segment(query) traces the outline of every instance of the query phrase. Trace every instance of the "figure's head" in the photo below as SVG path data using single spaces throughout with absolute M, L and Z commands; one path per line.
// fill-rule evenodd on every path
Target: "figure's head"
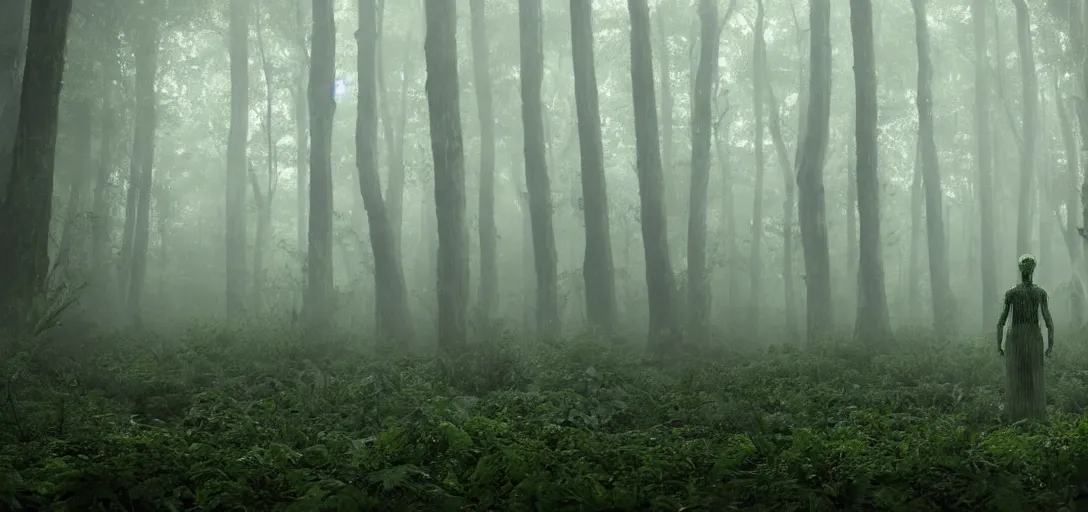
M 1018 261 L 1018 265 L 1022 279 L 1025 281 L 1030 281 L 1037 265 L 1035 257 L 1029 254 L 1025 254 L 1020 257 Z

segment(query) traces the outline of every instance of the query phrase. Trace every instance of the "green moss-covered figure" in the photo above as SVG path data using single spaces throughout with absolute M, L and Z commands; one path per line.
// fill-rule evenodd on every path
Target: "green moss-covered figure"
M 1041 313 L 1048 332 L 1048 343 L 1044 356 L 1049 357 L 1053 349 L 1054 339 L 1054 329 L 1046 291 L 1032 282 L 1033 274 L 1037 264 L 1033 255 L 1022 255 L 1019 260 L 1021 283 L 1005 292 L 1003 311 L 999 317 L 997 339 L 999 355 L 1005 356 L 1006 374 L 1006 409 L 1009 419 L 1015 421 L 1027 418 L 1045 418 L 1045 378 L 1043 365 L 1044 355 L 1039 317 Z M 1004 348 L 1002 344 L 1006 323 L 1011 309 L 1012 321 Z

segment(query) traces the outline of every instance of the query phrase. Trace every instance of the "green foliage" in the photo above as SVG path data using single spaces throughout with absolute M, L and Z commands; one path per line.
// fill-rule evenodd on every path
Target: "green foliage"
M 919 338 L 886 354 L 855 346 L 773 349 L 757 355 L 707 355 L 664 363 L 639 357 L 639 351 L 618 341 L 574 340 L 528 348 L 509 338 L 470 347 L 462 356 L 443 360 L 403 356 L 378 356 L 344 343 L 310 341 L 299 333 L 201 326 L 173 340 L 110 338 L 73 349 L 9 347 L 0 370 L 5 383 L 0 419 L 0 508 L 38 510 L 257 510 L 770 510 L 1060 510 L 1088 497 L 1088 371 L 1088 350 L 1069 346 L 1048 367 L 1051 423 L 1007 425 L 1001 422 L 1002 363 L 989 344 L 964 340 L 937 346 Z

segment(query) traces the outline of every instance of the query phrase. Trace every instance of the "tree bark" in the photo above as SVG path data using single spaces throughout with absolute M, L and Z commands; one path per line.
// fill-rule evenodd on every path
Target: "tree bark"
M 988 0 L 972 0 L 972 18 L 974 37 L 975 63 L 974 68 L 975 100 L 974 108 L 976 147 L 976 163 L 978 175 L 978 190 L 980 213 L 980 253 L 983 324 L 988 328 L 997 322 L 995 301 L 999 300 L 995 254 L 994 201 L 993 168 L 992 163 L 990 98 L 989 63 L 986 50 L 987 46 L 986 15 Z
M 379 98 L 384 139 L 386 144 L 389 175 L 385 198 L 387 212 L 394 235 L 394 245 L 398 260 L 403 264 L 402 244 L 404 197 L 406 178 L 406 170 L 404 160 L 404 143 L 407 114 L 407 95 L 408 85 L 413 80 L 410 71 L 414 69 L 412 58 L 414 54 L 411 50 L 418 49 L 410 42 L 403 45 L 401 83 L 398 116 L 395 120 L 390 108 L 391 99 L 387 93 L 385 82 L 384 59 L 381 49 L 383 37 L 379 35 L 378 70 Z M 381 1 L 379 9 L 384 9 L 385 2 Z M 409 41 L 414 38 L 410 34 Z
M 1036 154 L 1038 115 L 1038 103 L 1039 89 L 1033 50 L 1030 13 L 1025 0 L 1013 0 L 1016 12 L 1016 17 L 1018 48 L 1022 86 L 1022 104 L 1021 129 L 1022 143 L 1020 165 L 1020 185 L 1018 207 L 1017 240 L 1017 252 L 1021 254 L 1029 254 L 1031 246 L 1031 220 L 1033 213 L 1032 186 Z
M 669 37 L 666 29 L 665 16 L 671 6 L 669 0 L 661 0 L 656 8 L 655 19 L 660 39 L 660 45 L 658 55 L 658 63 L 660 75 L 660 140 L 663 175 L 672 178 L 674 167 L 674 141 L 673 132 L 674 110 L 674 102 L 671 79 L 671 54 L 669 50 Z M 683 194 L 679 187 L 670 187 L 672 180 L 665 180 L 666 208 L 666 219 L 674 212 L 682 209 L 683 201 Z
M 356 136 L 356 153 L 359 185 L 369 224 L 369 234 L 373 256 L 378 330 L 382 338 L 406 346 L 414 342 L 415 334 L 408 305 L 407 287 L 400 258 L 396 250 L 395 237 L 382 194 L 378 169 L 378 122 L 377 87 L 378 10 L 376 0 L 358 0 L 359 18 L 357 63 L 359 80 L 358 90 Z
M 489 46 L 487 32 L 485 0 L 471 0 L 471 27 L 474 79 L 481 135 L 479 193 L 479 227 L 480 263 L 479 326 L 485 329 L 490 326 L 498 289 L 497 256 L 497 231 L 495 217 L 495 117 L 493 111 L 492 86 L 489 68 Z
M 294 90 L 294 107 L 293 112 L 295 123 L 296 152 L 295 156 L 297 221 L 296 225 L 297 249 L 300 255 L 304 256 L 307 250 L 308 214 L 308 188 L 309 174 L 308 170 L 309 150 L 308 128 L 309 122 L 307 87 L 310 59 L 306 51 L 305 32 L 304 0 L 297 0 L 296 27 L 296 43 L 297 63 L 296 82 Z M 302 261 L 306 261 L 303 256 Z
M 81 212 L 83 195 L 88 181 L 88 177 L 94 170 L 90 165 L 91 159 L 91 129 L 93 118 L 91 102 L 89 98 L 79 98 L 73 106 L 73 125 L 77 127 L 73 150 L 75 163 L 74 174 L 69 184 L 69 188 L 62 225 L 61 236 L 55 266 L 61 279 L 67 280 L 71 277 L 69 273 L 72 267 L 72 251 L 76 243 L 75 239 L 78 235 L 76 226 L 78 217 Z
M 654 89 L 649 10 L 646 0 L 627 0 L 631 26 L 631 71 L 636 143 L 636 153 L 641 211 L 641 222 L 645 256 L 649 312 L 648 316 L 649 326 L 648 334 L 651 350 L 659 354 L 675 349 L 679 345 L 680 335 L 674 317 L 673 298 L 675 287 L 669 252 L 667 225 L 664 200 L 664 182 Z
M 570 0 L 570 12 L 572 43 L 572 61 L 574 77 L 581 165 L 581 178 L 586 242 L 583 266 L 587 318 L 590 324 L 606 333 L 614 332 L 617 319 L 617 299 L 604 162 L 602 135 L 594 57 L 594 43 L 592 25 L 592 3 L 585 0 Z
M 0 8 L 0 205 L 5 201 L 12 162 L 12 154 L 19 116 L 20 97 L 23 79 L 23 70 L 26 53 L 26 30 L 25 19 L 30 0 L 8 0 L 5 7 Z
M 132 326 L 142 328 L 142 311 L 140 307 L 147 265 L 147 252 L 150 236 L 150 218 L 153 175 L 155 133 L 157 121 L 155 84 L 158 67 L 159 41 L 158 13 L 159 5 L 155 1 L 143 4 L 140 22 L 136 27 L 134 58 L 136 70 L 136 116 L 134 130 L 133 162 L 136 169 L 136 182 L 130 185 L 136 187 L 135 218 L 133 229 L 126 301 L 128 318 Z
M 758 338 L 762 270 L 761 250 L 764 220 L 762 211 L 765 174 L 764 138 L 765 134 L 764 95 L 766 76 L 766 44 L 764 39 L 765 21 L 765 14 L 762 0 L 757 0 L 757 13 L 755 22 L 753 50 L 753 68 L 752 72 L 754 131 L 753 137 L 755 164 L 755 175 L 753 195 L 753 209 L 751 222 L 749 264 L 750 285 L 748 299 L 747 319 L 749 332 L 753 338 Z
M 537 335 L 543 338 L 551 338 L 559 334 L 557 253 L 552 216 L 551 189 L 547 166 L 541 89 L 543 78 L 543 20 L 540 0 L 519 0 L 521 90 L 526 182 L 529 200 L 535 264 L 536 288 Z
M 456 5 L 446 0 L 425 0 L 426 20 L 425 52 L 427 75 L 426 86 L 429 110 L 431 141 L 435 173 L 435 204 L 438 232 L 438 336 L 440 348 L 449 353 L 463 347 L 467 338 L 467 307 L 469 292 L 469 259 L 465 185 L 464 155 L 459 96 L 456 33 Z
M 265 286 L 266 274 L 264 267 L 264 258 L 272 229 L 272 210 L 278 183 L 278 155 L 275 144 L 273 114 L 274 92 L 272 77 L 272 69 L 267 58 L 261 19 L 261 0 L 257 0 L 256 4 L 255 30 L 261 67 L 265 85 L 265 112 L 263 125 L 265 138 L 267 158 L 266 178 L 262 186 L 258 180 L 251 163 L 247 167 L 257 206 L 258 216 L 254 241 L 253 268 L 252 308 L 258 312 L 263 308 L 263 294 Z
M 712 90 L 717 76 L 719 51 L 717 0 L 700 0 L 698 5 L 700 25 L 700 47 L 692 100 L 692 167 L 687 245 L 688 317 L 688 335 L 697 343 L 707 344 L 709 335 L 708 325 L 710 293 L 709 289 L 706 247 L 707 225 L 707 206 L 711 159 L 711 142 Z M 757 26 L 762 29 L 762 0 Z M 762 49 L 757 41 L 757 51 Z
M 856 174 L 860 237 L 859 242 L 859 283 L 855 339 L 882 343 L 891 342 L 892 336 L 886 293 L 881 238 L 881 220 L 879 203 L 880 191 L 878 164 L 878 104 L 872 0 L 850 0 L 854 63 L 856 110 Z
M 304 298 L 304 315 L 309 329 L 317 331 L 324 330 L 331 324 L 334 311 L 332 220 L 333 212 L 333 186 L 331 152 L 333 120 L 336 106 L 335 97 L 335 45 L 336 41 L 333 0 L 313 0 L 310 73 L 307 87 L 310 135 L 310 157 L 307 274 L 307 289 Z
M 111 227 L 112 206 L 107 195 L 114 164 L 113 150 L 114 138 L 116 134 L 116 116 L 114 99 L 114 80 L 119 78 L 118 57 L 116 50 L 116 34 L 111 39 L 111 51 L 105 53 L 102 63 L 102 86 L 104 91 L 100 116 L 101 121 L 98 159 L 93 192 L 91 238 L 91 274 L 99 278 L 104 277 L 107 271 L 106 263 L 111 242 Z
M 953 298 L 949 282 L 948 253 L 946 243 L 943 200 L 937 147 L 934 138 L 932 78 L 932 63 L 930 59 L 930 44 L 925 7 L 926 0 L 912 0 L 915 22 L 918 65 L 917 105 L 919 120 L 919 140 L 925 202 L 925 216 L 931 288 L 935 330 L 939 336 L 947 336 L 953 331 L 955 318 Z
M 47 291 L 49 264 L 48 250 L 59 99 L 61 90 L 68 25 L 72 4 L 72 0 L 37 0 L 32 4 L 26 66 L 20 103 L 19 116 L 12 153 L 10 178 L 5 200 L 0 206 L 0 266 L 8 275 L 0 281 L 0 328 L 15 333 L 23 333 L 33 329 L 37 320 L 34 305 Z
M 230 20 L 229 41 L 231 87 L 230 128 L 228 137 L 226 191 L 226 314 L 228 319 L 234 319 L 243 313 L 245 307 L 246 283 L 246 219 L 247 215 L 246 194 L 248 163 L 247 156 L 249 102 L 248 16 L 250 5 L 248 0 L 230 0 L 229 9 Z
M 921 277 L 921 246 L 923 234 L 922 230 L 924 202 L 923 195 L 921 145 L 919 140 L 916 144 L 912 175 L 910 201 L 911 201 L 910 248 L 908 268 L 908 291 L 909 317 L 912 322 L 921 319 L 921 293 L 920 289 Z
M 769 103 L 769 129 L 783 176 L 786 197 L 783 203 L 783 243 L 782 270 L 785 311 L 785 323 L 786 339 L 791 342 L 797 339 L 797 325 L 795 305 L 795 287 L 793 265 L 793 235 L 796 193 L 796 183 L 794 177 L 794 166 L 789 155 L 782 132 L 779 105 L 771 85 L 767 84 L 766 92 Z M 799 110 L 803 108 L 805 102 L 803 96 L 798 103 Z
M 806 277 L 807 340 L 811 342 L 830 333 L 832 326 L 832 303 L 829 248 L 826 221 L 826 210 L 823 177 L 829 135 L 831 82 L 830 0 L 809 0 L 810 31 L 810 65 L 808 114 L 803 146 L 798 167 L 799 213 Z

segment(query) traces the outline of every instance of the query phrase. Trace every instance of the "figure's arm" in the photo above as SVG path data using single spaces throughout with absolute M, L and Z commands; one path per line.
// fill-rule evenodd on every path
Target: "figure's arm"
M 1045 325 L 1048 331 L 1048 349 L 1052 349 L 1054 344 L 1054 326 L 1051 314 L 1049 310 L 1047 294 L 1044 289 L 1041 293 L 1040 306 Z
M 1006 291 L 1004 302 L 1003 310 L 999 318 L 997 329 L 997 346 L 1000 352 L 1002 349 L 1002 345 L 1004 329 L 1012 304 L 1012 298 L 1010 293 Z

